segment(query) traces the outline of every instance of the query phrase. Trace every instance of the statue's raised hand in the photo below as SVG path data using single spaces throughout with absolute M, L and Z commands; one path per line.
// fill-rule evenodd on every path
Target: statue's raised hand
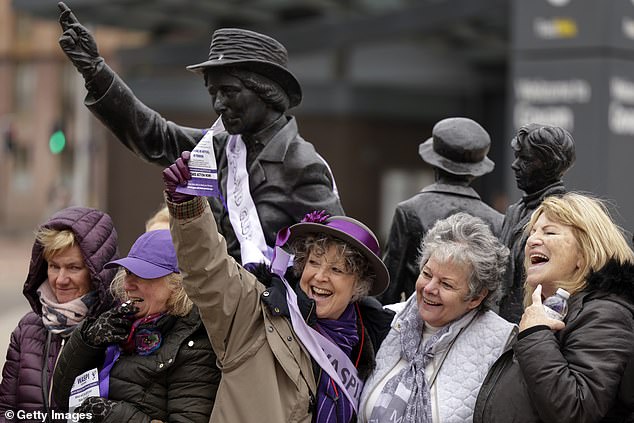
M 80 23 L 67 5 L 63 2 L 59 2 L 58 7 L 60 11 L 59 21 L 63 31 L 62 35 L 59 39 L 59 43 L 62 49 L 87 82 L 96 74 L 99 66 L 103 61 L 99 54 L 96 42 L 91 33 Z

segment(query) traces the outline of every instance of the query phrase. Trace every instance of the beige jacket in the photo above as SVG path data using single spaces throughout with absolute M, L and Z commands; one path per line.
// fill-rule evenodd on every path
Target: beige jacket
M 310 410 L 316 388 L 310 356 L 296 338 L 289 321 L 283 317 L 272 315 L 259 299 L 265 288 L 253 275 L 244 269 L 227 254 L 225 240 L 219 233 L 208 203 L 201 198 L 196 198 L 188 202 L 180 204 L 169 203 L 171 215 L 171 230 L 186 291 L 189 296 L 198 307 L 217 357 L 222 376 L 210 422 L 246 423 L 251 422 L 310 422 L 312 417 Z

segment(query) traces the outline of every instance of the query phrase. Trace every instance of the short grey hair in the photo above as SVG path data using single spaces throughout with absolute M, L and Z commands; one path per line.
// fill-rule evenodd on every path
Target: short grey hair
M 466 297 L 465 301 L 477 298 L 484 289 L 488 290 L 488 294 L 480 305 L 480 309 L 485 310 L 491 308 L 496 302 L 500 289 L 503 285 L 509 254 L 509 250 L 492 233 L 489 227 L 482 219 L 460 212 L 442 220 L 437 221 L 430 231 L 428 231 L 420 245 L 420 270 L 432 256 L 442 262 L 449 262 L 468 266 L 472 269 L 468 282 L 469 292 Z

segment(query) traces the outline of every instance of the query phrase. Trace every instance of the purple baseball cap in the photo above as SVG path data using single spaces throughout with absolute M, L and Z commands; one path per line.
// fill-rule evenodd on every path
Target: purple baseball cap
M 155 230 L 144 233 L 137 239 L 131 248 L 127 257 L 112 261 L 107 263 L 103 268 L 110 268 L 118 266 L 122 266 L 139 277 L 145 279 L 152 279 L 162 277 L 172 273 L 180 273 L 175 250 L 169 230 Z

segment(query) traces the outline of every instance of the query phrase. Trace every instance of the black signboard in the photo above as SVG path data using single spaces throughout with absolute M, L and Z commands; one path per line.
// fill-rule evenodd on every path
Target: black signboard
M 519 50 L 562 49 L 589 48 L 621 48 L 634 50 L 634 2 L 630 0 L 515 0 L 513 4 L 513 48 Z
M 509 81 L 510 104 L 509 117 L 509 141 L 521 124 L 540 123 L 561 126 L 569 130 L 575 139 L 577 158 L 575 165 L 565 176 L 564 180 L 569 189 L 588 192 L 611 201 L 617 213 L 614 217 L 621 226 L 630 231 L 634 230 L 634 196 L 631 184 L 634 152 L 634 0 L 515 0 L 513 14 L 513 46 L 511 54 L 511 75 Z M 512 202 L 520 195 L 513 178 L 507 178 L 507 191 Z

